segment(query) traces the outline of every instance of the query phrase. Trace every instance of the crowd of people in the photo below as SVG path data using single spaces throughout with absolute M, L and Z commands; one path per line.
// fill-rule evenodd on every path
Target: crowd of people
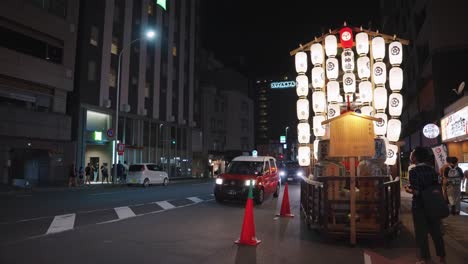
M 126 176 L 128 172 L 129 167 L 126 161 L 122 164 L 119 160 L 117 166 L 113 166 L 110 172 L 107 166 L 107 163 L 103 163 L 99 168 L 95 168 L 92 163 L 88 163 L 86 167 L 81 166 L 77 168 L 75 163 L 72 164 L 70 168 L 68 186 L 73 187 L 86 185 L 90 185 L 94 182 L 99 182 L 99 169 L 100 171 L 101 181 L 102 185 L 104 182 L 108 183 L 112 182 L 112 178 L 110 176 L 114 175 L 113 173 L 114 169 L 117 169 L 117 183 L 125 183 Z

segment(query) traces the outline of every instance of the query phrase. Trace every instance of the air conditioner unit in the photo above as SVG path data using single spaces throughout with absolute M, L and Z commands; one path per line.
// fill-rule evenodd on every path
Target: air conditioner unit
M 131 106 L 127 104 L 123 104 L 122 107 L 122 111 L 127 113 L 130 112 L 131 108 Z
M 109 108 L 111 107 L 112 103 L 113 102 L 109 99 L 105 99 L 107 100 L 104 100 L 103 105 L 104 103 L 104 107 Z

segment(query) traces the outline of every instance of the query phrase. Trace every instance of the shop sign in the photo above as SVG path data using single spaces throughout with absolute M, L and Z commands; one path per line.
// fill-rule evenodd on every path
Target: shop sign
M 124 154 L 125 148 L 125 144 L 119 143 L 117 145 L 117 151 L 119 156 L 122 156 Z
M 439 135 L 440 131 L 437 125 L 433 124 L 428 124 L 424 126 L 423 131 L 424 136 L 430 139 L 436 138 Z
M 288 88 L 292 88 L 296 87 L 296 82 L 294 81 L 285 81 L 283 82 L 273 82 L 270 84 L 271 88 L 272 89 L 279 89 Z
M 459 137 L 468 135 L 468 105 L 462 109 L 445 117 L 441 120 L 441 124 L 442 138 L 443 141 L 453 139 Z

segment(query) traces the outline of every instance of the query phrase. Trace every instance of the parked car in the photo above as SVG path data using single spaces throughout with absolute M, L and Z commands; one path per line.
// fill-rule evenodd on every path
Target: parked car
M 279 168 L 279 174 L 281 178 L 281 182 L 291 181 L 293 182 L 297 182 L 301 181 L 304 176 L 305 178 L 305 172 L 303 168 L 295 161 L 287 161 L 281 164 L 283 165 Z
M 253 188 L 254 201 L 258 204 L 262 204 L 266 196 L 271 194 L 275 197 L 278 197 L 280 189 L 280 180 L 278 175 L 278 171 L 275 158 L 268 156 L 260 156 L 256 157 L 250 156 L 240 156 L 233 159 L 226 168 L 226 172 L 218 175 L 214 189 L 214 193 L 216 201 L 221 202 L 225 200 L 244 200 L 248 198 L 249 185 L 252 184 Z
M 168 174 L 164 171 L 160 165 L 149 163 L 142 163 L 138 164 L 130 164 L 128 174 L 125 182 L 129 185 L 142 185 L 143 187 L 147 187 L 152 184 L 161 184 L 166 186 L 169 182 Z

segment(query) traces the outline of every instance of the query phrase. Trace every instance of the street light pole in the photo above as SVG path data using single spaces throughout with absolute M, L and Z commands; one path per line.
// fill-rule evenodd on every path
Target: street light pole
M 144 37 L 140 37 L 131 41 L 128 46 L 123 46 L 120 52 L 119 52 L 117 76 L 116 98 L 115 120 L 115 148 L 113 149 L 114 153 L 116 153 L 118 140 L 118 131 L 120 100 L 120 81 L 121 65 L 122 55 L 124 51 L 132 46 L 132 44 L 142 39 Z M 118 155 L 115 155 L 114 166 L 114 172 L 112 181 L 114 185 L 116 182 L 117 177 L 117 173 Z M 152 39 L 155 35 L 154 31 L 147 31 L 146 36 L 147 39 Z
M 288 137 L 287 137 L 289 126 L 286 126 L 285 129 L 285 134 L 286 150 L 286 154 L 284 158 L 286 159 L 284 160 L 288 160 L 288 156 L 287 158 L 288 154 L 287 150 L 288 148 Z

